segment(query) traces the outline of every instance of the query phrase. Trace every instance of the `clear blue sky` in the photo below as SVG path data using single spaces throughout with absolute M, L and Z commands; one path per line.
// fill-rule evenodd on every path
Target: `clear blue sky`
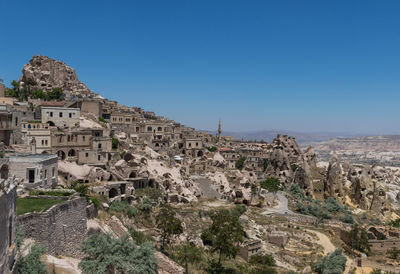
M 234 131 L 273 129 L 283 129 L 307 132 L 330 131 L 373 133 L 400 133 L 400 1 L 298 1 L 241 1 L 229 0 L 169 1 L 165 0 L 117 1 L 38 1 L 0 0 L 0 76 L 7 84 L 20 76 L 22 67 L 35 54 L 47 55 L 65 62 L 76 70 L 80 79 L 96 92 L 125 104 L 144 108 L 200 129 L 215 129 L 221 117 L 224 129 Z

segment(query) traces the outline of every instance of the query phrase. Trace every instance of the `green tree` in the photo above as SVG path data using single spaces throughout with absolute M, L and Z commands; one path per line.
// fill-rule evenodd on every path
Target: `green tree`
M 252 270 L 249 272 L 252 274 L 276 274 L 277 272 L 275 268 L 276 264 L 274 259 L 271 255 L 267 254 L 257 254 L 252 256 L 251 256 L 249 260 L 249 264 L 252 266 Z
M 45 253 L 45 249 L 43 246 L 37 245 L 36 244 L 31 247 L 29 254 L 24 257 L 20 258 L 18 261 L 18 273 L 24 274 L 28 273 L 41 274 L 48 273 L 45 264 L 40 261 L 40 257 Z
M 24 78 L 23 81 L 23 87 L 20 94 L 20 100 L 24 100 L 27 101 L 30 96 L 31 96 L 32 88 L 33 86 L 37 85 L 36 81 L 31 78 Z
M 82 250 L 85 254 L 85 256 L 78 265 L 84 274 L 95 273 L 108 273 L 112 274 L 117 273 L 142 274 L 140 273 L 156 274 L 158 268 L 154 254 L 154 249 L 150 244 L 145 243 L 138 247 L 131 241 L 130 241 L 126 235 L 120 238 L 114 238 L 107 234 L 95 234 L 88 237 L 82 245 Z
M 276 193 L 279 189 L 280 191 L 281 186 L 280 182 L 277 178 L 273 177 L 269 177 L 265 180 L 260 182 L 260 186 L 265 189 L 269 191 L 269 192 L 273 192 Z
M 207 229 L 202 232 L 201 237 L 204 244 L 211 246 L 211 253 L 218 253 L 218 264 L 222 264 L 221 263 L 223 256 L 230 258 L 234 258 L 238 251 L 238 244 L 243 242 L 244 236 L 244 231 L 242 226 L 240 223 L 238 215 L 226 209 L 220 209 L 210 213 L 210 217 L 212 221 L 212 223 Z
M 165 251 L 165 246 L 166 242 L 169 242 L 171 237 L 183 233 L 183 229 L 181 220 L 176 217 L 175 218 L 176 213 L 174 209 L 169 205 L 165 204 L 161 208 L 159 212 L 155 217 L 156 221 L 156 226 L 161 232 L 161 250 Z
M 319 274 L 341 274 L 344 272 L 346 264 L 347 259 L 346 258 L 342 253 L 342 249 L 336 249 L 333 253 L 329 254 L 318 261 L 314 267 L 314 271 Z
M 247 158 L 242 156 L 236 161 L 235 166 L 237 169 L 242 170 L 244 166 L 244 163 L 246 159 Z
M 112 149 L 118 149 L 119 145 L 119 140 L 116 138 L 112 138 Z
M 354 249 L 365 253 L 369 253 L 370 251 L 370 246 L 368 240 L 367 232 L 356 223 L 352 225 L 352 229 L 348 232 L 347 233 L 350 242 L 350 246 Z

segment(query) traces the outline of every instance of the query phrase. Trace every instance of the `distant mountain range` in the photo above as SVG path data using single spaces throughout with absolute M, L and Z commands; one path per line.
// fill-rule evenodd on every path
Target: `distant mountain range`
M 295 137 L 298 143 L 305 145 L 309 143 L 324 142 L 336 138 L 345 138 L 365 136 L 369 134 L 355 134 L 339 132 L 320 132 L 308 133 L 300 132 L 285 130 L 262 130 L 260 131 L 255 131 L 233 132 L 227 132 L 223 131 L 222 134 L 224 136 L 233 136 L 235 139 L 248 141 L 253 140 L 270 142 L 279 134 L 284 134 Z M 207 131 L 214 135 L 218 133 L 215 131 Z

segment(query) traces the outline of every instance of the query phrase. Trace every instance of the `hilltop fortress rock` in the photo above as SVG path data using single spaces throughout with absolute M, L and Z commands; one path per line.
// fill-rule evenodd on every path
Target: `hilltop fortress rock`
M 28 64 L 24 65 L 22 72 L 23 74 L 20 80 L 31 78 L 37 83 L 36 88 L 46 91 L 52 90 L 54 88 L 61 88 L 65 92 L 67 96 L 88 97 L 94 96 L 94 93 L 83 83 L 79 81 L 74 69 L 62 62 L 45 56 L 34 55 Z

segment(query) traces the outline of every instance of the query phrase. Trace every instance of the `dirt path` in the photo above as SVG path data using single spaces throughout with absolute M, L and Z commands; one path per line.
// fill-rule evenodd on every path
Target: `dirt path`
M 324 234 L 314 230 L 308 229 L 306 230 L 312 233 L 315 233 L 318 238 L 317 242 L 324 248 L 324 251 L 325 255 L 326 255 L 333 252 L 336 248 L 332 243 L 328 237 Z

